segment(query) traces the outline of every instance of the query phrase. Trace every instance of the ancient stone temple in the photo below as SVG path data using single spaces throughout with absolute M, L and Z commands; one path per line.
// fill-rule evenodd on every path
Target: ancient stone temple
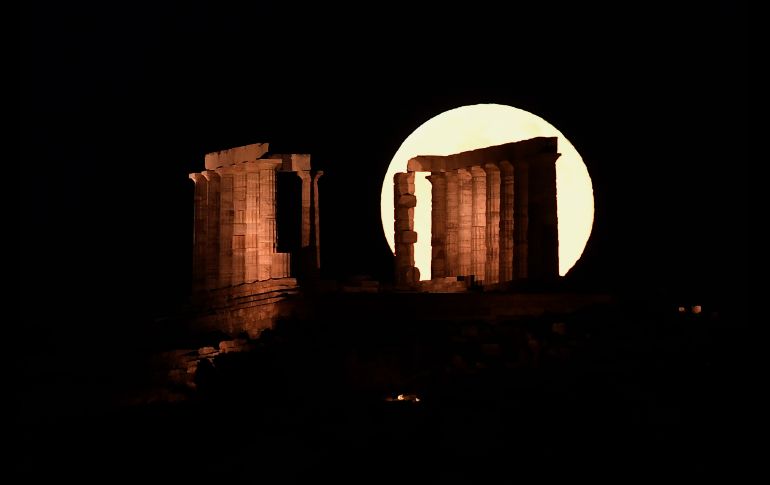
M 323 172 L 311 170 L 309 154 L 269 154 L 267 143 L 261 143 L 205 154 L 205 171 L 189 175 L 195 184 L 194 199 L 193 298 L 198 305 L 223 319 L 227 327 L 236 327 L 264 319 L 265 315 L 255 315 L 260 302 L 274 298 L 271 293 L 284 295 L 297 287 L 297 278 L 310 275 L 320 267 L 318 196 L 318 180 Z M 284 252 L 279 250 L 277 203 L 279 175 L 293 174 L 291 182 L 297 181 L 296 199 L 286 205 L 297 207 L 296 216 L 290 222 L 298 227 L 298 240 Z
M 397 173 L 394 178 L 396 282 L 401 287 L 413 285 L 420 281 L 419 271 L 414 265 L 414 243 L 418 240 L 414 228 L 414 208 L 417 202 L 414 192 L 414 172 L 430 172 L 428 178 L 432 185 L 432 205 L 431 264 L 432 280 L 460 277 L 486 285 L 516 281 L 548 281 L 558 277 L 558 236 L 555 162 L 560 155 L 557 151 L 557 138 L 537 138 L 443 156 L 419 156 L 409 160 L 406 173 Z

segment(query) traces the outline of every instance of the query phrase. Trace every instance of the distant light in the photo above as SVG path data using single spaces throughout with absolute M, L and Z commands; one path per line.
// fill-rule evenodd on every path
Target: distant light
M 686 312 L 686 308 L 683 306 L 679 306 L 678 308 L 678 312 L 680 313 L 684 313 Z
M 699 314 L 702 312 L 702 308 L 701 305 L 694 305 L 692 308 L 692 313 L 695 314 Z
M 399 394 L 397 397 L 397 400 L 401 401 L 405 400 L 405 398 L 403 394 Z

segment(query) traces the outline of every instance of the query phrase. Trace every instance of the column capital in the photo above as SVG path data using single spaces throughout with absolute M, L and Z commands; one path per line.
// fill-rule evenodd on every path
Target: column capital
M 219 174 L 216 171 L 212 170 L 207 170 L 201 173 L 208 181 L 219 178 Z
M 485 163 L 482 167 L 486 174 L 488 175 L 492 173 L 498 173 L 501 171 L 496 163 Z
M 486 175 L 486 173 L 484 169 L 480 166 L 474 166 L 470 168 L 471 175 L 475 177 L 487 176 Z
M 198 183 L 206 180 L 206 179 L 202 173 L 191 173 L 190 172 L 189 177 L 193 182 L 197 184 Z
M 446 173 L 437 171 L 435 172 L 430 172 L 430 175 L 429 175 L 425 177 L 429 182 L 434 183 L 434 180 L 439 180 L 445 181 L 446 179 Z

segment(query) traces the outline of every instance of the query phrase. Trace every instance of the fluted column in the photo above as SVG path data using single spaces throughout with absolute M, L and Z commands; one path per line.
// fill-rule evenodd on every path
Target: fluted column
M 485 284 L 493 284 L 499 282 L 499 250 L 500 218 L 500 170 L 495 164 L 486 164 L 484 168 L 486 175 L 486 229 L 485 233 L 486 245 L 485 278 Z
M 312 176 L 312 218 L 313 222 L 311 230 L 311 239 L 315 248 L 315 259 L 314 263 L 316 269 L 320 269 L 320 217 L 318 181 L 324 172 L 319 170 Z
M 233 253 L 233 225 L 234 221 L 233 194 L 233 176 L 232 171 L 228 168 L 221 168 L 216 170 L 220 176 L 220 201 L 219 264 L 219 287 L 226 287 L 232 285 Z
M 219 287 L 219 256 L 220 234 L 220 177 L 218 172 L 208 170 L 203 173 L 207 180 L 207 209 L 208 213 L 207 220 L 206 251 L 206 288 L 210 290 Z
M 446 269 L 445 276 L 455 276 L 459 274 L 459 187 L 459 178 L 456 171 L 451 171 L 446 173 L 446 212 L 447 216 L 446 233 Z
M 538 156 L 529 160 L 529 176 L 528 235 L 528 279 L 533 280 L 546 281 L 556 279 L 559 274 L 558 241 L 558 227 L 555 160 L 559 157 L 559 153 Z
M 232 268 L 231 285 L 237 285 L 245 282 L 246 257 L 246 211 L 247 207 L 246 194 L 246 173 L 244 164 L 241 164 L 232 166 L 233 178 L 233 208 L 234 214 L 232 248 Z
M 500 200 L 500 255 L 499 260 L 500 264 L 499 279 L 502 282 L 511 281 L 513 277 L 514 243 L 514 174 L 512 165 L 507 160 L 499 163 L 501 181 Z
M 195 183 L 194 194 L 194 225 L 193 248 L 193 291 L 197 293 L 205 289 L 206 277 L 206 249 L 207 221 L 208 210 L 207 205 L 207 179 L 200 173 L 192 173 L 189 178 Z
M 308 248 L 310 245 L 311 219 L 311 192 L 312 180 L 309 170 L 298 170 L 296 173 L 301 181 L 301 248 Z
M 529 258 L 528 253 L 529 229 L 529 164 L 525 159 L 516 163 L 515 168 L 515 204 L 516 208 L 515 217 L 515 243 L 514 266 L 514 274 L 517 279 L 528 279 Z
M 245 261 L 244 278 L 246 282 L 252 282 L 259 279 L 258 266 L 258 238 L 259 216 L 259 186 L 260 178 L 259 163 L 253 161 L 246 163 L 246 201 L 245 224 Z
M 471 167 L 472 185 L 472 206 L 471 251 L 471 272 L 477 281 L 485 281 L 486 242 L 486 175 L 483 169 L 479 166 Z
M 472 274 L 471 259 L 472 217 L 473 208 L 472 205 L 472 178 L 469 170 L 463 169 L 458 169 L 459 191 L 459 228 L 458 233 L 459 249 L 458 274 L 465 276 Z
M 282 163 L 278 160 L 273 161 L 263 160 L 259 162 L 259 194 L 258 209 L 259 223 L 257 229 L 257 237 L 258 241 L 257 252 L 258 269 L 257 273 L 259 281 L 270 279 L 274 274 L 278 277 L 285 273 L 283 257 L 275 258 L 276 250 L 276 170 Z M 276 268 L 276 271 L 272 271 L 274 259 L 279 260 L 281 268 Z
M 394 174 L 394 214 L 395 218 L 394 225 L 395 232 L 394 236 L 395 244 L 395 283 L 400 286 L 408 286 L 420 281 L 419 271 L 414 265 L 414 244 L 417 240 L 417 234 L 414 230 L 414 208 L 416 204 L 414 177 L 414 172 Z
M 431 234 L 431 245 L 432 249 L 431 266 L 431 278 L 441 278 L 447 276 L 446 245 L 447 219 L 447 185 L 446 174 L 442 172 L 432 172 L 430 176 L 426 177 L 432 183 Z

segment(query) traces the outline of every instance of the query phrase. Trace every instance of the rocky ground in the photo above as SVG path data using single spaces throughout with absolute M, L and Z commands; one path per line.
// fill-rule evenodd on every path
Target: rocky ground
M 194 369 L 194 390 L 182 384 L 155 401 L 125 399 L 125 389 L 141 389 L 138 369 L 120 371 L 86 389 L 53 382 L 52 393 L 81 393 L 95 398 L 81 405 L 62 405 L 68 396 L 25 394 L 36 403 L 20 410 L 17 473 L 29 479 L 39 475 L 55 478 L 173 480 L 233 479 L 271 482 L 332 480 L 357 482 L 434 482 L 477 483 L 577 477 L 604 478 L 621 481 L 642 477 L 659 480 L 673 473 L 690 476 L 733 465 L 746 422 L 740 411 L 748 375 L 732 348 L 735 315 L 704 309 L 699 314 L 665 305 L 611 304 L 587 309 L 566 316 L 546 315 L 488 323 L 480 321 L 397 321 L 344 314 L 337 319 L 282 321 L 255 341 L 236 341 L 246 351 L 236 352 L 210 346 L 210 354 Z M 94 402 L 111 389 L 119 399 Z M 134 375 L 137 385 L 129 385 L 127 375 Z

